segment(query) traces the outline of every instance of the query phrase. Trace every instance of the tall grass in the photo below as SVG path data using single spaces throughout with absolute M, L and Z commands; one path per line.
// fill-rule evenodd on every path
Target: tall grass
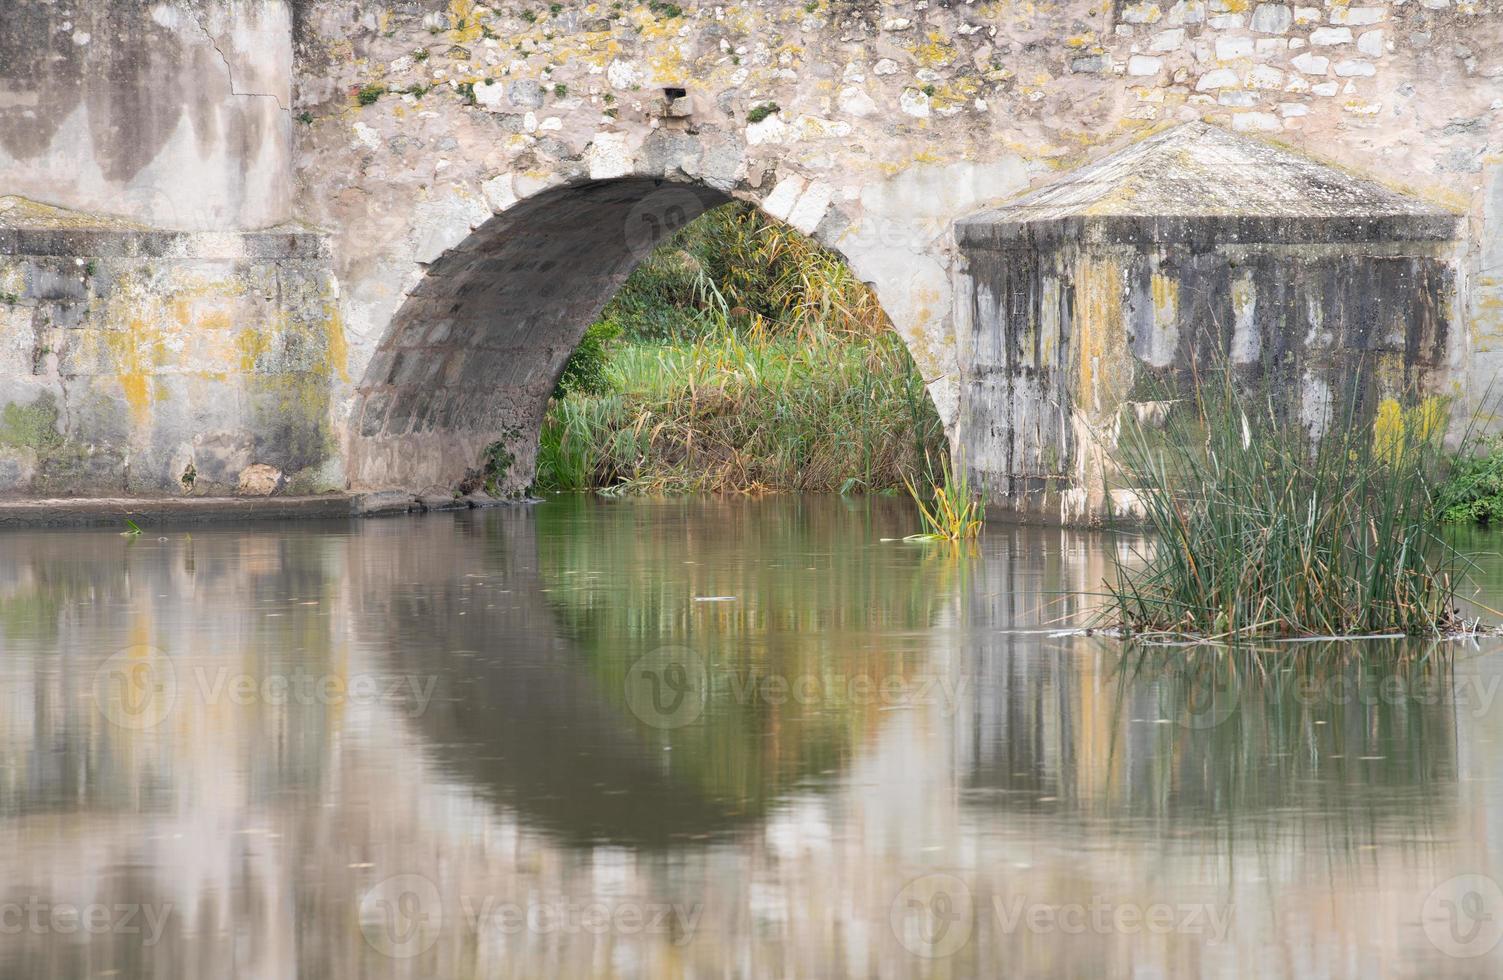
M 1437 635 L 1460 626 L 1456 603 L 1462 560 L 1435 532 L 1429 488 L 1438 460 L 1445 421 L 1444 407 L 1432 399 L 1407 408 L 1385 400 L 1374 423 L 1363 423 L 1354 403 L 1332 418 L 1324 437 L 1315 442 L 1297 421 L 1281 417 L 1272 398 L 1239 389 L 1226 371 L 1197 383 L 1188 397 L 1176 404 L 1162 430 L 1124 418 L 1118 441 L 1119 488 L 1135 496 L 1151 534 L 1139 545 L 1116 554 L 1115 582 L 1108 582 L 1113 615 L 1124 628 L 1136 632 L 1160 631 L 1217 637 L 1384 634 Z
M 540 438 L 537 484 L 542 489 L 571 490 L 606 488 L 619 492 L 838 491 L 900 487 L 906 476 L 924 471 L 926 456 L 943 452 L 943 431 L 900 339 L 889 333 L 860 344 L 843 343 L 818 334 L 804 338 L 750 338 L 725 327 L 687 344 L 628 344 L 616 349 L 605 368 L 609 390 L 600 394 L 571 393 L 552 402 Z
M 605 310 L 568 366 L 545 418 L 541 435 L 536 486 L 546 490 L 608 489 L 614 492 L 837 491 L 896 489 L 945 452 L 942 426 L 911 358 L 872 294 L 832 252 L 744 205 L 730 205 L 703 216 L 649 256 Z
M 750 205 L 736 203 L 716 209 L 697 219 L 644 260 L 601 316 L 620 325 L 629 339 L 690 342 L 705 334 L 704 314 L 722 313 L 734 327 L 769 335 L 849 336 L 868 337 L 888 332 L 892 327 L 870 289 L 834 254 L 789 226 L 770 220 Z

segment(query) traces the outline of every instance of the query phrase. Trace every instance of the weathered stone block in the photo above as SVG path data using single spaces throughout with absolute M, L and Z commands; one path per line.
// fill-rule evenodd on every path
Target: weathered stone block
M 1386 394 L 1441 391 L 1455 360 L 1457 216 L 1271 146 L 1196 123 L 1153 137 L 1015 202 L 957 224 L 957 242 L 965 261 L 956 313 L 965 358 L 957 436 L 966 464 L 996 506 L 1022 515 L 1069 521 L 1097 520 L 1109 511 L 1112 442 L 1122 411 L 1189 382 L 1193 366 L 1225 365 L 1245 376 L 1266 378 L 1282 413 L 1317 436 L 1329 420 L 1311 416 L 1305 391 L 1338 392 L 1368 412 Z
M 35 464 L 16 468 L 8 488 L 14 492 L 60 494 L 183 493 L 183 473 L 197 473 L 193 492 L 231 492 L 247 464 L 264 461 L 291 473 L 319 466 L 336 451 L 331 405 L 348 363 L 327 253 L 316 236 L 305 232 L 234 234 L 160 234 L 118 227 L 113 221 L 12 200 L 0 213 L 0 227 L 11 222 L 19 233 L 4 239 L 15 249 L 41 249 L 0 255 L 0 338 L 0 412 L 8 402 L 31 404 L 39 390 L 56 399 L 56 444 L 38 448 Z M 31 299 L 10 298 L 10 282 L 23 283 Z

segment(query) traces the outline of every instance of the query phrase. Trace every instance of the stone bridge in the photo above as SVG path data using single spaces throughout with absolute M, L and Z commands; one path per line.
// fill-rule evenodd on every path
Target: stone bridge
M 1315 350 L 1337 320 L 1336 343 L 1378 355 L 1377 368 L 1474 400 L 1496 370 L 1503 345 L 1503 14 L 1496 0 L 1292 4 L 1223 0 L 964 0 L 759 0 L 742 3 L 477 3 L 472 0 L 114 0 L 93 4 L 9 0 L 0 38 L 0 493 L 118 495 L 453 487 L 500 441 L 513 491 L 531 480 L 537 426 L 558 372 L 586 326 L 651 246 L 708 207 L 746 200 L 834 248 L 874 290 L 918 363 L 953 442 L 993 493 L 1015 497 L 1083 474 L 1079 444 L 1043 445 L 1086 404 L 1104 418 L 1103 379 L 1132 383 L 1113 363 L 1170 365 L 1180 349 L 1164 320 L 1226 317 L 1231 348 Z M 965 221 L 1034 189 L 1072 186 L 1070 174 L 1095 162 L 1098 193 L 1052 233 L 1086 234 L 1079 218 L 1131 214 L 1143 263 L 1083 253 L 1065 294 L 1086 317 L 1060 334 L 1057 282 L 1027 294 L 1000 283 L 989 236 Z M 1296 304 L 1279 273 L 1245 280 L 1196 266 L 1238 267 L 1244 245 L 1274 242 L 1370 268 L 1394 266 L 1377 295 L 1392 310 L 1437 310 L 1420 338 L 1326 285 L 1305 284 Z M 1173 286 L 1215 297 L 1166 305 L 1159 285 L 1172 268 L 1201 270 Z M 1022 399 L 1011 381 L 1058 369 L 1063 388 Z M 1188 122 L 1191 126 L 1149 162 L 1132 148 Z M 1257 186 L 1263 173 L 1273 190 L 1244 201 L 1206 188 Z M 1274 199 L 1282 225 L 1246 224 Z M 1287 253 L 1276 261 L 1296 270 L 1314 253 Z M 1216 219 L 1168 233 L 1162 220 Z

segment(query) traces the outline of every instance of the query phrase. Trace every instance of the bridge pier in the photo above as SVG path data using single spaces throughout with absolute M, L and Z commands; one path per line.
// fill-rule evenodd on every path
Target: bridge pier
M 1463 368 L 1458 259 L 1461 231 L 1458 215 L 1258 140 L 1191 123 L 1145 140 L 1000 208 L 958 223 L 957 322 L 962 362 L 961 409 L 956 438 L 968 468 L 995 508 L 1021 518 L 1081 524 L 1132 511 L 1135 497 L 1113 466 L 1115 438 L 1125 414 L 1160 419 L 1199 372 L 1229 367 L 1245 380 L 1260 382 L 1286 424 L 1316 437 L 1348 417 L 1371 418 L 1381 400 L 1451 394 Z

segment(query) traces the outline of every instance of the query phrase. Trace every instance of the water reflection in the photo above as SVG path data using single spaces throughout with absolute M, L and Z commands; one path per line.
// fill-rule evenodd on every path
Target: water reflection
M 1497 645 L 1300 645 L 1241 652 L 1139 647 L 1059 631 L 1085 618 L 1107 567 L 1104 538 L 1056 530 L 993 527 L 975 553 L 954 557 L 895 540 L 911 530 L 908 509 L 893 501 L 788 500 L 601 503 L 563 498 L 534 508 L 345 524 L 201 529 L 130 540 L 109 532 L 7 533 L 0 551 L 0 975 L 620 976 L 1329 975 L 1492 975 L 1503 963 L 1489 930 L 1503 927 L 1499 834 Z

